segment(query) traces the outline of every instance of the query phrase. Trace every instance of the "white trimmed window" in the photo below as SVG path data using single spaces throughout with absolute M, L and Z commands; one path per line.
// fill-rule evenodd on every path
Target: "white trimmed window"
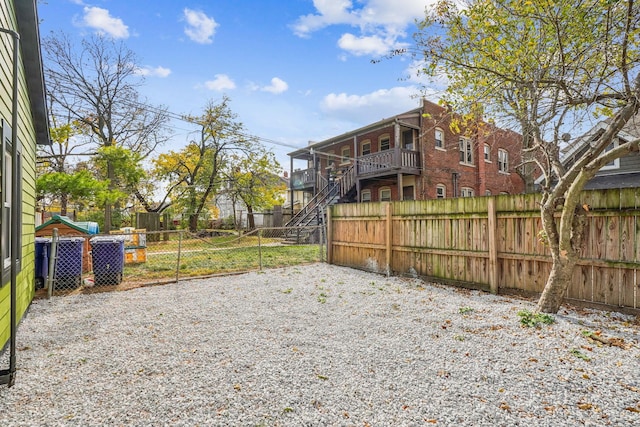
M 0 215 L 0 251 L 2 262 L 1 278 L 0 285 L 6 284 L 9 280 L 11 264 L 15 262 L 21 263 L 21 250 L 19 249 L 17 254 L 12 253 L 14 243 L 13 239 L 17 239 L 17 247 L 21 249 L 22 229 L 22 220 L 20 222 L 17 230 L 12 229 L 11 220 L 13 215 L 21 216 L 21 209 L 20 205 L 14 206 L 14 196 L 22 194 L 22 183 L 21 152 L 16 150 L 12 143 L 12 130 L 8 122 L 2 119 L 1 124 L 2 128 L 0 134 L 0 202 L 2 206 L 2 211 Z M 17 170 L 13 169 L 15 164 L 17 164 Z
M 390 137 L 387 135 L 383 135 L 385 136 L 380 137 L 379 142 L 379 151 L 385 151 L 390 149 Z
M 12 237 L 11 233 L 12 187 L 11 183 L 12 169 L 12 154 L 6 140 L 3 147 L 2 166 L 2 203 L 1 248 L 3 264 L 3 270 L 10 268 L 11 264 L 11 243 Z
M 438 149 L 445 149 L 444 132 L 443 130 L 439 128 L 435 128 L 434 134 L 435 140 L 435 147 Z
M 371 202 L 371 190 L 362 190 L 361 193 L 361 202 Z
M 350 162 L 351 158 L 351 147 L 347 146 L 343 146 L 341 149 L 341 164 L 347 164 Z
M 490 146 L 488 144 L 484 144 L 484 161 L 487 162 L 491 162 Z
M 474 191 L 472 188 L 466 187 L 462 187 L 461 190 L 461 197 L 474 197 Z
M 379 200 L 382 201 L 391 201 L 391 189 L 388 187 L 383 187 L 379 189 Z
M 507 151 L 503 149 L 499 149 L 498 152 L 498 170 L 503 173 L 508 173 L 508 153 Z
M 620 159 L 618 158 L 606 164 L 606 165 L 601 168 L 601 170 L 605 170 L 618 169 L 620 168 Z M 616 139 L 605 149 L 605 153 L 611 150 L 619 145 L 619 141 L 620 140 Z
M 446 197 L 446 186 L 442 184 L 438 184 L 436 187 L 436 198 L 441 199 L 447 198 Z
M 368 139 L 367 141 L 362 142 L 361 147 L 361 155 L 367 155 L 371 153 L 371 143 Z
M 473 144 L 471 140 L 466 138 L 459 138 L 460 163 L 462 164 L 469 165 L 473 165 Z

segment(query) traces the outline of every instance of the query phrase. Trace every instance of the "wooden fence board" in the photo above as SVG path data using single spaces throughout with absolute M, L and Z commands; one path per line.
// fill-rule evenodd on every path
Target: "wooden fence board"
M 365 203 L 333 206 L 331 213 L 331 249 L 333 262 L 384 273 L 388 265 L 399 274 L 417 274 L 447 281 L 465 282 L 486 290 L 495 281 L 496 291 L 503 289 L 519 289 L 526 292 L 542 292 L 551 268 L 550 250 L 539 236 L 542 225 L 538 210 L 541 197 L 537 194 L 400 202 L 389 205 L 393 214 L 387 218 L 386 203 Z M 580 200 L 590 205 L 581 261 L 574 272 L 573 280 L 567 291 L 567 296 L 574 299 L 637 308 L 639 304 L 640 237 L 640 192 L 637 188 L 607 191 L 600 190 L 585 192 Z M 495 220 L 491 223 L 488 218 L 489 201 L 495 206 Z M 495 248 L 494 263 L 490 259 L 490 248 Z M 495 280 L 491 277 L 492 265 L 495 265 Z
M 632 269 L 620 269 L 619 274 L 619 295 L 620 299 L 619 302 L 619 306 L 633 307 L 637 309 L 635 297 L 636 291 L 634 288 L 636 288 L 636 270 Z

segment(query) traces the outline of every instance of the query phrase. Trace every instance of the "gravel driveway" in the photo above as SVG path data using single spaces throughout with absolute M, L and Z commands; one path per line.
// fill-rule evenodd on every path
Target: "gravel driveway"
M 124 291 L 36 300 L 18 330 L 18 369 L 16 385 L 12 389 L 0 388 L 0 426 L 418 426 L 441 425 L 491 426 L 640 425 L 640 367 L 639 326 L 635 317 L 603 312 L 563 310 L 552 325 L 538 328 L 522 328 L 517 312 L 535 306 L 529 301 L 433 285 L 411 279 L 392 278 L 324 264 L 318 264 Z M 600 332 L 600 339 L 618 339 L 612 347 L 585 337 L 585 332 Z

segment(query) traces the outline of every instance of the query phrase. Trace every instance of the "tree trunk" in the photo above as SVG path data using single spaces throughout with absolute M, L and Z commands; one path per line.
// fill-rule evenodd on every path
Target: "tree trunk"
M 199 214 L 197 213 L 192 213 L 194 214 L 189 214 L 189 231 L 194 233 L 197 232 L 198 228 L 198 220 Z
M 67 215 L 68 203 L 68 193 L 67 195 L 66 193 L 61 195 L 60 202 L 60 214 L 61 216 L 65 216 Z
M 554 216 L 555 203 L 545 203 L 541 209 L 542 218 L 552 255 L 553 265 L 542 294 L 538 302 L 536 312 L 557 313 L 562 303 L 565 293 L 572 281 L 574 268 L 577 263 L 585 232 L 587 208 L 582 205 L 578 205 L 573 195 L 570 200 L 566 200 L 559 222 Z
M 255 229 L 255 221 L 253 213 L 252 206 L 248 205 L 247 208 L 247 209 L 248 229 L 251 230 Z
M 553 266 L 542 294 L 537 304 L 536 312 L 553 313 L 557 313 L 563 301 L 564 295 L 572 280 L 573 272 L 577 259 L 572 257 L 563 259 L 554 259 Z
M 104 232 L 108 234 L 112 227 L 112 208 L 111 204 L 107 201 L 105 205 L 104 231 Z M 114 182 L 115 174 L 114 168 L 112 162 L 108 160 L 107 165 L 107 177 L 110 181 L 109 186 L 110 191 L 115 188 Z

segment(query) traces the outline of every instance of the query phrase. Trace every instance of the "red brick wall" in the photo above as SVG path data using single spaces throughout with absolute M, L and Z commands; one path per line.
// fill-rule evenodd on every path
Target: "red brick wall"
M 520 177 L 515 171 L 514 166 L 520 164 L 520 136 L 514 132 L 502 130 L 485 123 L 481 128 L 482 138 L 471 138 L 474 149 L 473 166 L 460 163 L 459 140 L 464 131 L 457 133 L 450 130 L 451 114 L 445 108 L 425 100 L 424 105 L 425 118 L 423 119 L 421 144 L 422 150 L 422 173 L 416 197 L 420 199 L 436 198 L 436 185 L 441 184 L 446 187 L 446 197 L 452 197 L 459 196 L 463 187 L 471 188 L 476 196 L 483 196 L 488 189 L 494 195 L 501 192 L 518 193 L 524 191 L 524 183 Z M 498 152 L 501 147 L 509 152 L 509 173 L 505 174 L 498 171 Z M 435 128 L 441 129 L 444 134 L 444 148 L 440 149 L 435 146 Z M 491 163 L 484 162 L 484 145 L 485 141 L 491 148 Z M 456 188 L 457 194 L 454 194 L 454 185 Z

